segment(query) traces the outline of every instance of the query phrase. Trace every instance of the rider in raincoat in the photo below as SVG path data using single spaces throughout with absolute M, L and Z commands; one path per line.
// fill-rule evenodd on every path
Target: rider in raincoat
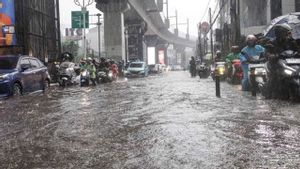
M 260 45 L 256 45 L 257 38 L 253 35 L 248 35 L 246 39 L 247 46 L 241 50 L 240 60 L 242 65 L 243 72 L 242 89 L 244 91 L 248 91 L 249 89 L 249 81 L 248 77 L 249 65 L 249 61 L 251 61 L 254 57 L 255 56 L 260 56 L 265 53 L 265 48 Z
M 86 69 L 88 70 L 90 74 L 90 78 L 94 86 L 95 84 L 96 86 L 96 67 L 93 63 L 93 59 L 89 57 L 87 60 L 87 64 L 84 65 L 85 69 Z

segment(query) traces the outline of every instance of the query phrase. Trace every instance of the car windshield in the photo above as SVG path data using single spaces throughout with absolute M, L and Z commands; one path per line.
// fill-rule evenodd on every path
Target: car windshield
M 130 66 L 130 68 L 142 68 L 143 67 L 143 63 L 131 63 Z
M 13 69 L 16 68 L 18 62 L 18 58 L 16 57 L 0 57 L 0 69 L 5 69 L 5 70 L 9 69 Z

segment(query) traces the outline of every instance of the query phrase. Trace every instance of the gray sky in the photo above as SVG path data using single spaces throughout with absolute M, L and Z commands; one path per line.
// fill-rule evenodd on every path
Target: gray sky
M 169 15 L 171 16 L 175 15 L 175 9 L 179 10 L 178 11 L 179 21 L 181 23 L 186 23 L 187 18 L 191 19 L 190 20 L 190 28 L 191 34 L 197 35 L 197 23 L 199 23 L 204 14 L 204 13 L 209 1 L 210 5 L 209 5 L 214 11 L 215 7 L 215 0 L 169 0 Z M 81 8 L 75 5 L 73 0 L 60 0 L 61 27 L 63 29 L 69 27 L 71 27 L 71 11 L 81 10 L 79 9 Z M 95 4 L 92 5 L 87 8 L 90 12 L 90 14 L 95 14 L 99 12 L 95 7 Z M 179 28 L 181 32 L 186 32 L 187 27 L 183 25 L 179 27 Z M 94 17 L 90 17 L 91 22 L 96 22 L 98 18 Z M 208 11 L 205 13 L 207 17 L 204 17 L 204 20 L 208 20 L 207 15 L 208 17 Z M 175 19 L 171 19 L 171 24 L 175 23 Z

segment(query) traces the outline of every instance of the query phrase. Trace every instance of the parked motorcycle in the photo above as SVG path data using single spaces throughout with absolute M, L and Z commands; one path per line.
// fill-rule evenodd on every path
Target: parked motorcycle
M 272 73 L 276 80 L 277 89 L 280 91 L 279 95 L 282 97 L 286 96 L 286 98 L 298 98 L 300 95 L 300 61 L 299 54 L 296 52 L 291 50 L 287 50 L 278 55 L 277 67 L 275 72 L 274 72 L 270 72 L 275 70 L 271 70 L 270 62 L 267 63 L 266 70 L 267 76 L 270 77 Z M 268 77 L 268 87 L 271 86 L 270 83 L 272 83 Z M 271 89 L 268 90 L 272 93 Z
M 59 72 L 58 74 L 59 76 L 58 81 L 59 85 L 64 87 L 67 86 L 76 84 L 76 80 L 75 80 L 77 75 L 75 70 L 77 69 L 74 63 L 70 62 L 64 62 L 60 64 L 58 71 Z
M 218 75 L 220 76 L 220 80 L 223 81 L 226 79 L 225 68 L 225 62 L 216 62 L 214 66 L 213 68 L 212 66 L 211 72 L 211 76 L 213 80 L 215 80 L 215 76 Z
M 200 79 L 203 78 L 208 78 L 211 72 L 211 70 L 209 66 L 208 67 L 206 63 L 202 63 L 198 65 L 197 66 L 197 71 L 200 78 Z
M 88 70 L 86 69 L 85 69 L 81 72 L 80 81 L 80 85 L 81 87 L 88 86 L 89 86 L 90 78 L 90 74 Z
M 239 59 L 236 59 L 231 62 L 231 69 L 232 70 L 228 71 L 228 82 L 232 84 L 240 84 L 242 80 L 243 76 L 243 71 L 241 65 L 241 63 Z

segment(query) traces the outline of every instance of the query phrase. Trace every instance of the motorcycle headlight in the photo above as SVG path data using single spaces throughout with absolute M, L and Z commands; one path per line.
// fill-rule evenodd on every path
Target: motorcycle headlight
M 224 67 L 220 67 L 218 70 L 219 75 L 224 75 L 225 69 Z
M 113 73 L 111 72 L 109 72 L 108 75 L 109 77 L 113 77 Z
M 82 71 L 82 76 L 87 76 L 87 72 L 85 70 L 83 73 Z
M 0 81 L 4 81 L 9 79 L 9 75 L 7 74 L 5 75 L 1 75 L 0 77 Z
M 293 73 L 294 72 L 288 69 L 285 69 L 284 72 L 286 75 L 291 76 Z
M 257 75 L 266 75 L 266 70 L 264 69 L 258 69 L 260 68 L 254 70 L 256 71 L 254 72 L 256 76 Z

